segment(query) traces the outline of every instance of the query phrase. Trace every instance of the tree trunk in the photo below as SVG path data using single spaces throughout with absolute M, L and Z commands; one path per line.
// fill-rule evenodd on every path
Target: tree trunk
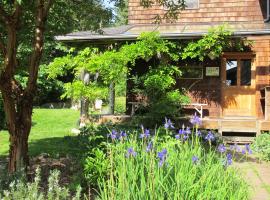
M 26 171 L 27 170 L 27 166 L 29 166 L 28 146 L 28 140 L 29 132 L 25 129 L 21 129 L 23 130 L 17 130 L 17 134 L 16 132 L 15 135 L 10 135 L 10 143 L 9 162 L 8 169 L 11 174 L 17 171 L 24 170 L 22 171 Z
M 115 83 L 112 82 L 110 85 L 109 90 L 110 91 L 109 98 L 109 113 L 107 114 L 112 114 L 113 116 L 115 109 Z
M 28 147 L 28 138 L 30 133 L 32 121 L 32 108 L 33 97 L 32 95 L 27 97 L 23 96 L 20 98 L 16 98 L 12 97 L 12 84 L 5 84 L 4 87 L 1 87 L 2 95 L 4 104 L 4 108 L 6 116 L 7 126 L 10 136 L 9 166 L 8 167 L 9 173 L 13 173 L 19 170 L 26 170 L 29 164 Z
M 83 117 L 88 118 L 89 116 L 89 102 L 88 98 L 84 97 L 82 97 L 81 100 L 81 107 L 80 116 Z

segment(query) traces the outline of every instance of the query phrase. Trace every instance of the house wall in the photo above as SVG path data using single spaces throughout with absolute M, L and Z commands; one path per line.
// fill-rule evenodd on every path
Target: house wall
M 213 118 L 218 118 L 220 117 L 221 105 L 221 83 L 220 76 L 214 77 L 212 77 L 206 76 L 206 67 L 219 67 L 219 69 L 221 65 L 221 61 L 218 59 L 213 61 L 209 60 L 205 60 L 203 63 L 203 79 L 181 79 L 177 80 L 177 87 L 181 88 L 185 88 L 188 92 L 188 96 L 190 97 L 191 103 L 203 103 L 208 105 L 203 107 L 203 115 L 204 117 Z M 182 111 L 186 114 L 194 115 L 195 111 L 193 107 L 187 107 Z M 221 68 L 219 71 L 221 72 Z
M 265 87 L 270 85 L 270 36 L 264 36 L 256 37 L 252 36 L 254 37 L 248 37 L 249 40 L 253 41 L 253 46 L 252 50 L 256 53 L 256 59 L 255 63 L 256 67 L 256 112 L 258 117 L 262 119 L 264 118 L 264 111 L 263 113 L 264 101 L 261 95 L 261 89 Z
M 254 27 L 259 25 L 263 25 L 263 14 L 261 9 L 259 0 L 199 0 L 199 9 L 191 9 L 183 10 L 179 16 L 178 23 L 188 23 L 211 22 L 250 22 L 254 23 Z M 154 17 L 158 15 L 163 16 L 166 11 L 163 7 L 157 6 L 153 6 L 149 8 L 143 8 L 140 4 L 140 0 L 129 0 L 129 10 L 128 18 L 129 24 L 146 24 L 153 23 Z M 163 21 L 163 23 L 168 23 L 168 21 Z

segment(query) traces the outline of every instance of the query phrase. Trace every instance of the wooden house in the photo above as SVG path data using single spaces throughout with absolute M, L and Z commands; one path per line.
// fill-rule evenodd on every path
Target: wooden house
M 220 58 L 207 61 L 198 66 L 193 66 L 194 73 L 183 75 L 183 79 L 179 82 L 179 86 L 185 86 L 189 87 L 189 94 L 192 100 L 192 103 L 187 110 L 192 109 L 202 110 L 203 126 L 205 128 L 217 129 L 223 135 L 234 133 L 238 133 L 239 136 L 249 133 L 257 134 L 262 131 L 270 131 L 270 17 L 270 4 L 269 0 L 186 0 L 187 5 L 186 9 L 181 12 L 177 21 L 172 23 L 166 21 L 159 24 L 153 24 L 153 18 L 157 15 L 163 16 L 166 12 L 166 8 L 159 6 L 155 6 L 148 8 L 143 8 L 140 4 L 140 0 L 129 0 L 128 25 L 124 26 L 103 29 L 103 34 L 98 34 L 91 32 L 78 32 L 56 37 L 57 40 L 67 42 L 86 42 L 99 43 L 120 41 L 135 40 L 141 32 L 152 31 L 159 31 L 162 37 L 171 40 L 184 40 L 200 38 L 205 34 L 209 28 L 223 24 L 225 22 L 229 24 L 233 31 L 233 37 L 241 37 L 253 41 L 251 52 L 224 52 Z M 128 96 L 128 101 L 133 101 L 132 97 Z

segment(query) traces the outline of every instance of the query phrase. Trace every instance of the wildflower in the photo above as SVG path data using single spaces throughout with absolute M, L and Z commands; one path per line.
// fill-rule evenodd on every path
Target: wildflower
M 110 133 L 106 136 L 109 137 L 113 140 L 117 139 L 117 134 L 119 133 L 115 130 L 112 130 L 111 133 Z
M 168 150 L 164 149 L 160 152 L 158 152 L 158 156 L 157 156 L 159 159 L 159 165 L 160 167 L 163 166 L 163 165 L 165 162 L 167 155 L 167 151 Z
M 190 137 L 188 135 L 184 135 L 183 140 L 184 141 L 185 141 Z
M 246 144 L 245 146 L 246 150 L 248 153 L 248 154 L 252 154 L 252 151 L 249 144 Z
M 246 150 L 244 149 L 243 148 L 241 152 L 244 156 L 246 154 Z
M 146 129 L 144 133 L 146 138 L 150 137 L 150 130 L 148 129 Z
M 145 138 L 149 138 L 150 136 L 150 130 L 149 129 L 145 129 L 143 133 L 140 134 L 140 138 L 142 139 Z
M 118 138 L 118 139 L 122 139 L 123 137 L 123 139 L 127 137 L 127 135 L 125 131 L 120 131 Z
M 199 162 L 199 158 L 197 156 L 193 156 L 192 158 L 192 162 L 193 164 L 197 164 Z
M 196 136 L 200 137 L 202 134 L 200 130 L 198 130 L 196 134 Z
M 187 127 L 185 133 L 187 134 L 191 134 L 191 132 L 190 127 Z
M 212 141 L 215 139 L 215 138 L 212 132 L 210 131 L 209 131 L 205 138 L 205 140 Z
M 240 147 L 236 144 L 232 145 L 230 145 L 230 150 L 238 152 L 242 152 L 241 151 Z
M 147 146 L 146 148 L 146 152 L 150 152 L 153 148 L 153 143 L 154 142 L 150 141 Z
M 174 129 L 175 127 L 174 128 L 173 124 L 170 119 L 165 118 L 165 124 L 164 125 L 165 129 L 169 129 L 170 128 Z
M 175 137 L 176 139 L 180 139 L 180 134 L 176 134 Z
M 218 150 L 220 153 L 224 153 L 226 150 L 226 148 L 224 144 L 219 144 L 218 149 Z
M 185 130 L 183 129 L 179 129 L 178 134 L 181 135 L 185 134 Z
M 135 157 L 137 154 L 132 147 L 131 147 L 127 149 L 127 152 L 126 157 L 129 157 L 127 158 L 131 157 Z
M 226 156 L 226 163 L 227 165 L 231 165 L 232 163 L 232 154 L 228 153 Z
M 190 120 L 191 124 L 195 125 L 193 126 L 198 126 L 202 124 L 201 118 L 197 116 L 196 112 L 195 114 Z

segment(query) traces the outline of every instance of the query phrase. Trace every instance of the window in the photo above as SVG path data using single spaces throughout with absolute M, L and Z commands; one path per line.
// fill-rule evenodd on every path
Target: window
M 186 9 L 198 9 L 199 7 L 199 0 L 185 0 Z
M 251 60 L 249 59 L 244 59 L 242 60 L 241 61 L 241 86 L 250 86 L 251 84 Z
M 252 71 L 252 60 L 250 59 L 228 59 L 226 62 L 226 80 L 225 82 L 227 86 L 251 86 L 252 76 L 251 77 Z
M 229 86 L 233 86 L 237 85 L 237 60 L 227 60 L 226 65 L 226 85 Z
M 182 73 L 181 79 L 203 79 L 203 67 L 201 66 L 183 66 L 185 67 L 180 67 L 180 70 Z
M 259 0 L 260 5 L 263 16 L 266 21 L 269 21 L 270 13 L 270 0 Z
M 186 5 L 185 9 L 198 9 L 199 7 L 199 0 L 184 0 L 185 2 L 185 7 Z M 167 1 L 168 5 L 178 5 L 180 6 L 183 0 L 171 0 Z M 169 8 L 165 6 L 165 9 L 167 9 Z

